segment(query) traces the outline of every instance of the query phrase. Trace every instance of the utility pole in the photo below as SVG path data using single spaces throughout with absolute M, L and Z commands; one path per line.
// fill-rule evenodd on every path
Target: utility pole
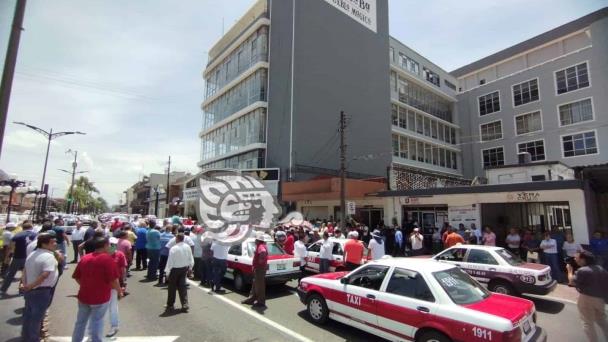
M 167 177 L 166 196 L 166 209 L 165 216 L 168 216 L 169 212 L 169 207 L 170 187 L 170 182 L 171 162 L 171 156 L 169 156 L 168 161 L 167 173 Z
M 6 54 L 4 67 L 1 84 L 0 85 L 0 155 L 2 150 L 4 133 L 8 115 L 8 111 L 13 80 L 19 44 L 23 23 L 24 14 L 26 5 L 26 0 L 17 0 L 14 14 L 9 42 Z
M 344 111 L 341 111 L 340 114 L 340 175 L 340 228 L 343 233 L 346 226 L 345 222 L 346 218 L 346 194 L 345 185 L 346 163 L 346 148 L 345 139 L 346 119 Z
M 74 202 L 73 195 L 73 191 L 75 179 L 76 170 L 77 166 L 77 156 L 78 152 L 74 150 L 74 160 L 72 164 L 72 172 L 71 183 L 69 193 L 69 198 L 70 200 L 68 204 L 68 214 L 72 213 L 73 203 Z

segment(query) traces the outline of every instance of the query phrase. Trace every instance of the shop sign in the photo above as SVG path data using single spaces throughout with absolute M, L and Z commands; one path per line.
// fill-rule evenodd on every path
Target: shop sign
M 356 211 L 356 206 L 355 202 L 351 201 L 347 201 L 349 202 L 346 202 L 347 210 L 347 214 L 350 215 L 354 215 Z
M 480 214 L 479 205 L 475 204 L 464 206 L 448 206 L 448 218 L 450 225 L 457 228 L 461 222 L 468 230 L 473 222 L 477 226 L 475 227 L 480 227 Z
M 507 196 L 507 201 L 510 202 L 535 202 L 540 201 L 541 197 L 540 193 L 538 192 L 520 192 L 516 193 L 508 193 Z
M 324 1 L 336 8 L 375 33 L 377 33 L 377 29 L 376 0 L 326 0 Z
M 184 201 L 191 201 L 198 200 L 198 188 L 194 188 L 190 189 L 187 189 L 183 191 L 183 197 Z
M 420 198 L 416 197 L 401 197 L 400 200 L 400 204 L 405 205 L 420 204 Z

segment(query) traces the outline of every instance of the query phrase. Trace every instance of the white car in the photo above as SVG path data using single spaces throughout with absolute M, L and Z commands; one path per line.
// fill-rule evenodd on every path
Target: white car
M 249 238 L 240 244 L 232 246 L 228 252 L 226 278 L 233 279 L 235 289 L 238 291 L 244 291 L 253 280 L 253 258 L 256 246 L 254 238 Z M 289 255 L 278 246 L 271 237 L 266 235 L 265 240 L 268 251 L 268 266 L 266 274 L 266 284 L 283 284 L 293 279 L 297 279 L 300 274 L 300 261 L 292 255 Z
M 556 280 L 551 279 L 550 267 L 546 265 L 525 262 L 509 251 L 501 247 L 474 245 L 456 245 L 434 256 L 434 260 L 450 263 L 462 269 L 485 286 L 491 291 L 511 295 L 518 295 L 522 293 L 545 295 L 554 290 L 557 285 Z
M 333 258 L 330 262 L 330 272 L 342 271 L 346 270 L 344 259 L 344 245 L 349 239 L 335 238 L 328 239 L 334 243 L 332 254 L 333 254 Z M 324 240 L 320 240 L 308 246 L 308 255 L 306 259 L 306 264 L 305 269 L 310 272 L 319 273 L 320 269 L 320 259 L 319 257 L 321 245 Z M 364 253 L 363 262 L 367 262 L 367 256 L 368 252 L 367 248 L 364 248 Z
M 546 333 L 536 325 L 535 303 L 525 299 L 489 292 L 465 272 L 455 266 L 426 259 L 402 258 L 387 258 L 370 262 L 349 273 L 341 272 L 316 275 L 302 279 L 298 289 L 299 298 L 307 307 L 307 314 L 313 322 L 320 324 L 332 319 L 392 341 L 442 342 L 459 341 L 546 341 Z

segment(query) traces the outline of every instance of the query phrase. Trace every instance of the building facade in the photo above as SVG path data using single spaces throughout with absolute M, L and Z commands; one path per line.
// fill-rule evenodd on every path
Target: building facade
M 470 178 L 483 175 L 484 168 L 519 163 L 531 163 L 547 161 L 558 161 L 570 166 L 580 166 L 607 163 L 608 153 L 601 146 L 608 146 L 608 96 L 606 98 L 608 61 L 608 9 L 605 8 L 453 71 L 460 91 L 457 96 L 461 122 L 464 157 L 464 176 Z

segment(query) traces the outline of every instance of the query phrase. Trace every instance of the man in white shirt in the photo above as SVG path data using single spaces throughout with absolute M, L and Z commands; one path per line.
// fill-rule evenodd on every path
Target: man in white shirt
M 174 305 L 176 297 L 176 291 L 178 291 L 183 313 L 189 310 L 188 303 L 186 280 L 187 273 L 194 267 L 194 260 L 191 247 L 184 243 L 184 234 L 181 233 L 176 236 L 176 245 L 171 247 L 165 269 L 166 274 L 168 274 L 168 293 L 167 304 L 165 308 L 165 312 L 170 312 L 174 310 Z
M 308 252 L 306 246 L 304 242 L 305 236 L 305 234 L 299 234 L 298 236 L 298 240 L 295 242 L 294 247 L 294 256 L 299 259 L 300 263 L 300 275 L 298 279 L 298 284 L 300 281 L 304 276 L 305 267 L 306 263 L 306 258 L 308 254 Z
M 326 273 L 330 271 L 330 264 L 333 257 L 333 240 L 329 238 L 329 233 L 326 231 L 323 232 L 322 242 L 319 255 L 320 261 L 319 265 L 319 269 L 320 273 Z
M 72 259 L 71 263 L 77 263 L 78 261 L 78 247 L 84 240 L 84 235 L 86 231 L 82 226 L 82 222 L 77 220 L 75 228 L 72 231 L 70 239 L 71 240 L 74 254 L 73 261 Z
M 557 244 L 556 240 L 551 238 L 549 230 L 544 233 L 544 238 L 540 244 L 540 248 L 543 252 L 543 258 L 546 265 L 550 266 L 551 270 L 551 276 L 559 282 L 564 282 L 563 275 L 560 266 L 558 252 Z
M 27 257 L 24 269 L 21 289 L 24 293 L 25 305 L 21 335 L 23 341 L 40 341 L 40 328 L 45 314 L 51 302 L 53 290 L 58 278 L 58 263 L 54 255 L 57 243 L 53 234 L 44 233 L 37 236 L 37 249 Z
M 414 228 L 413 232 L 410 237 L 410 241 L 412 249 L 412 256 L 416 256 L 424 254 L 423 253 L 423 244 L 424 236 L 419 232 L 419 228 Z
M 374 230 L 371 235 L 372 238 L 369 243 L 368 248 L 369 249 L 368 256 L 372 260 L 377 260 L 381 258 L 385 255 L 385 245 L 379 230 Z
M 217 293 L 223 292 L 221 287 L 223 278 L 226 271 L 227 265 L 226 259 L 227 259 L 230 246 L 226 246 L 221 244 L 214 240 L 211 246 L 212 254 L 213 252 L 212 265 L 212 290 Z

